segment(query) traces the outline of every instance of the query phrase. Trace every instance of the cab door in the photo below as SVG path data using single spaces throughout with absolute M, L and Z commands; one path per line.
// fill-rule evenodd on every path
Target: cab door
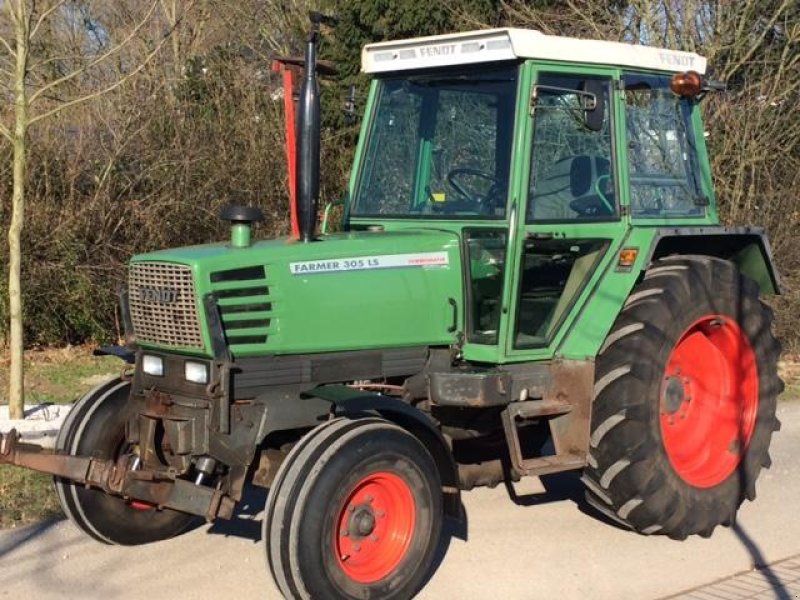
M 507 304 L 510 308 L 505 329 L 505 360 L 509 362 L 550 358 L 559 354 L 559 348 L 576 318 L 592 318 L 580 312 L 604 271 L 617 256 L 627 229 L 627 218 L 622 216 L 620 197 L 620 166 L 617 160 L 621 146 L 616 125 L 621 116 L 615 91 L 620 72 L 612 69 L 541 68 L 536 70 L 531 95 L 532 128 L 525 199 L 521 204 L 516 238 L 513 249 L 514 261 L 509 263 Z

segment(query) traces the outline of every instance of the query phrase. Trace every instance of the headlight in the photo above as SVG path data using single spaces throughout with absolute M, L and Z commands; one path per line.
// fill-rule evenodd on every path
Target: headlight
M 164 365 L 163 360 L 161 357 L 150 355 L 144 355 L 142 361 L 142 368 L 144 373 L 153 376 L 164 376 Z
M 208 366 L 204 363 L 192 361 L 185 361 L 185 379 L 190 382 L 201 384 L 208 384 Z

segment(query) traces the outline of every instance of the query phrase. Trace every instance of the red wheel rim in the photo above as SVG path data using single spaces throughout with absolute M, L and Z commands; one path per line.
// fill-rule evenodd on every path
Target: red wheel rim
M 381 580 L 395 570 L 405 556 L 412 541 L 416 515 L 416 508 L 413 495 L 407 483 L 401 477 L 389 472 L 377 472 L 366 477 L 357 483 L 346 499 L 336 519 L 336 529 L 334 533 L 334 546 L 339 566 L 349 578 L 359 583 L 368 584 Z
M 696 487 L 709 488 L 723 481 L 737 468 L 749 445 L 755 425 L 759 399 L 759 382 L 756 357 L 749 341 L 736 321 L 720 315 L 709 315 L 698 320 L 685 331 L 673 349 L 668 360 L 660 395 L 660 426 L 664 445 L 672 467 L 683 480 Z

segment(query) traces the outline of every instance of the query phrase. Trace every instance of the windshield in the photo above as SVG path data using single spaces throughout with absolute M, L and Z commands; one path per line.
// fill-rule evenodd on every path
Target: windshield
M 676 96 L 669 88 L 670 78 L 645 75 L 626 75 L 625 80 L 625 97 L 628 144 L 628 156 L 632 215 L 638 217 L 703 216 L 709 200 L 702 194 L 697 158 L 697 151 L 692 130 L 691 117 L 694 105 L 692 100 Z
M 516 65 L 461 72 L 453 72 L 384 79 L 379 82 L 376 104 L 351 212 L 353 216 L 404 218 L 503 218 L 505 213 L 514 123 L 517 70 Z

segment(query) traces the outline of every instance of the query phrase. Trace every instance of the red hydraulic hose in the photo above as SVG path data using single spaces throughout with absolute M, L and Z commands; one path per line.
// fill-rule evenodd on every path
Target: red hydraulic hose
M 291 237 L 299 239 L 299 230 L 297 206 L 296 181 L 296 133 L 295 108 L 293 86 L 293 76 L 291 70 L 277 60 L 273 64 L 273 71 L 283 70 L 283 91 L 284 99 L 287 166 L 290 204 Z

